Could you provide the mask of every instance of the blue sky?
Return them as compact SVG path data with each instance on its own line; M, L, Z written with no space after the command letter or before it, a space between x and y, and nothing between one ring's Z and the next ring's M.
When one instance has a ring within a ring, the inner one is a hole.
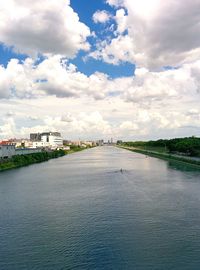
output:
M88 54L85 52L80 50L75 58L71 59L71 63L75 64L78 68L80 72L90 75L97 71L98 72L103 72L109 75L110 78L122 77L127 76L131 76L134 74L135 66L133 63L125 62L120 63L119 65L115 65L107 63L94 59L90 58L86 60L83 58ZM98 34L97 38L92 37L89 38L90 42L92 48L95 49L96 38L105 39L106 32L104 24L95 24L92 18L93 14L98 10L108 10L114 17L115 9L107 4L103 1L91 1L87 0L85 1L71 1L71 6L78 15L80 19L80 21L88 25L91 30ZM0 63L6 67L10 59L15 58L20 59L18 60L23 61L28 55L23 54L15 53L11 47L7 47L2 43L0 46L0 53L1 57L0 59ZM114 19L112 23L116 25ZM111 31L108 35L112 35Z
M72 62L79 67L79 71L87 73L85 74L90 75L95 71L104 72L108 74L112 78L128 76L134 75L135 65L127 62L123 62L119 65L114 65L95 60L96 59L89 59L86 61L81 61L85 54L83 52L78 54L78 55ZM91 30L98 34L100 38L105 39L105 25L99 24L95 24L92 18L94 13L98 10L106 10L114 16L115 12L115 8L114 8L109 5L104 1L88 1L90 0L83 1L79 1L73 0L75 1L71 1L71 5L75 12L78 12L80 20L90 27ZM91 38L91 45L95 47L95 43L94 38ZM116 23L113 21L114 25Z
M67 0L49 0L39 1L11 0L0 4L0 14L1 18L0 33L0 138L21 137L28 137L30 132L57 130L61 132L65 138L74 139L80 138L87 139L108 139L112 137L117 139L130 140L151 139L168 137L199 135L200 129L199 89L200 81L200 17L198 12L200 5L197 0L192 2L175 0L169 0L165 3L160 0L113 0L85 1Z

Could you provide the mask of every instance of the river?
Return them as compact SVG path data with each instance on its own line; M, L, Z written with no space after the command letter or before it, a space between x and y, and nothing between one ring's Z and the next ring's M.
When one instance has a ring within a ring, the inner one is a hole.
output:
M186 269L191 270L200 269L200 172L172 163L125 150L107 146L87 150L50 161L0 173L0 270L58 270L71 269L90 270L157 269L167 270L178 269Z

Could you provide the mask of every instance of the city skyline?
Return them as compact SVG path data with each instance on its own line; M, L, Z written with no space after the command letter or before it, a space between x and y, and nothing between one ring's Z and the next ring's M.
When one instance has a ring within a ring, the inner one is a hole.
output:
M116 138L124 140L142 140L191 136L200 136L199 88L200 84L200 18L199 13L200 3L196 1L187 1L169 0L165 3L160 0L109 0L89 1L47 0L41 1L10 0L0 2L0 14L1 18L0 33L0 140L7 138L27 138L29 133L51 131L60 131L64 138L76 139L105 139Z

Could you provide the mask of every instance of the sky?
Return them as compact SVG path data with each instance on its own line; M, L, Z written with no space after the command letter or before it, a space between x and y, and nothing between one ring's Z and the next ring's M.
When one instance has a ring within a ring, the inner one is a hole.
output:
M143 140L191 136L200 136L200 12L200 0L169 0L165 1L159 0L58 0L8 0L0 2L0 139L17 138L28 138L31 132L59 131L65 139L97 139Z

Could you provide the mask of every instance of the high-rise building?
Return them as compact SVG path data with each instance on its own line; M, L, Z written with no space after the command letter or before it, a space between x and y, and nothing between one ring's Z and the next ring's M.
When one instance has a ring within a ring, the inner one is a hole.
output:
M30 136L30 140L33 141L40 141L41 139L41 134L39 133L31 133Z
M41 141L45 143L49 143L51 147L62 147L63 145L63 140L60 133L56 132L50 132L46 133L42 133L41 136Z
M37 147L43 147L58 148L63 147L63 140L60 133L58 132L45 132L43 133L34 133L30 134L30 140L34 142L34 146Z

